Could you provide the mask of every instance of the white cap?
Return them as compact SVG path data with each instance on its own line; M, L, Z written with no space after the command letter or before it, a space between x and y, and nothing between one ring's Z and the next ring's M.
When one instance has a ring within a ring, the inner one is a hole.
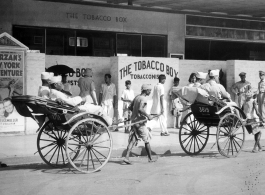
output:
M196 72L196 77L202 79L206 79L207 75L207 73L201 72Z
M54 76L54 73L50 72L42 72L41 75L41 79L46 80L47 80Z
M218 69L214 70L211 70L210 72L210 76L219 76L219 74L220 70Z
M50 78L50 82L51 84L56 83L58 83L62 81L62 77L60 76L54 76Z

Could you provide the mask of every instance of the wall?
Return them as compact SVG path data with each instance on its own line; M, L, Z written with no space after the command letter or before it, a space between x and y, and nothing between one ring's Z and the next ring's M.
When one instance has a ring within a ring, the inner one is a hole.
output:
M108 31L138 33L155 34L168 35L168 53L184 53L185 23L185 16L180 14L176 14L146 11L123 9L102 7L82 5L71 4L51 2L27 0L10 0L6 1L0 1L0 33L5 31L12 34L12 25L20 25L33 26L50 27L65 28L91 30Z
M41 76L40 78L41 73L45 71L45 54L39 53L27 53L26 56L25 75L25 95L30 95L37 96L39 87L40 86L42 85L41 80ZM37 132L38 126L36 122L31 118L26 117L26 134L33 134Z
M173 126L173 118L170 112L170 106L169 91L172 86L173 82L173 78L178 74L179 70L179 59L175 58L165 58L143 57L111 57L111 70L113 77L113 81L116 85L118 90L119 112L120 116L122 116L122 106L123 104L121 100L122 91L125 89L125 80L131 80L132 84L131 88L134 90L135 96L141 93L141 88L142 84L151 84L153 88L158 82L157 76L161 74L165 74L167 78L164 86L165 92L165 96L164 96L166 107L168 119L168 126L171 127ZM147 112L150 112L152 104L153 89L151 93L148 97L148 101ZM159 124L152 122L151 125L153 127L159 127Z
M80 70L87 68L92 68L93 72L93 79L95 83L97 91L96 90L97 98L98 98L100 86L104 81L104 76L106 73L110 73L110 58L106 57L90 57L70 56L64 56L50 55L46 55L45 60L46 68L57 64L63 64L68 66L74 69L76 72L72 77L68 76L68 82L71 82L72 85L73 95L79 95L80 90L77 84L77 82L80 77Z

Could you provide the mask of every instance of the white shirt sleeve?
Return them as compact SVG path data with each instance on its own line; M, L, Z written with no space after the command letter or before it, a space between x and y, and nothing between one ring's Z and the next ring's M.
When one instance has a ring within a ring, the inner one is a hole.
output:
M74 106L75 106L80 103L82 102L82 98L79 96L73 97L69 97L65 94L59 91L53 89L52 88L51 93L50 95L52 100L56 100L58 98L62 99L64 101L68 104Z

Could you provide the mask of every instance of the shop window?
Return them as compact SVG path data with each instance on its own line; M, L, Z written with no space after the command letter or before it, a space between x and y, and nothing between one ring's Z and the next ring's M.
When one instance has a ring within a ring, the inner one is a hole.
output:
M22 27L18 26L14 26L13 29L13 36L25 45L31 50L38 50L42 53L45 53L45 29L37 28Z
M70 40L70 38L74 38L75 37L75 33L74 30L58 29L51 29L47 28L46 31L46 35L47 39L46 44L46 54L51 55L75 55L75 45L74 43L75 39L73 39L73 43ZM73 47L69 46L72 44L73 44Z
M141 56L141 35L122 34L121 34L117 34L117 54L121 54L129 56Z
M142 56L145 57L166 57L166 41L167 41L165 36L155 36L143 35L142 38Z
M88 39L86 38L81 37L77 37L77 41L76 42L77 42L76 46L79 47L88 47ZM75 41L75 37L70 37L69 40L69 46L75 46Z

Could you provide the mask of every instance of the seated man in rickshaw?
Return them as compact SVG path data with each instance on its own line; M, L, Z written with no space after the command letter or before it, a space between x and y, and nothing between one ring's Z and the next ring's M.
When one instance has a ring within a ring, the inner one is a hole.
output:
M84 103L83 105L83 102L85 102L85 97L75 96L77 97L71 97L62 92L61 92L63 88L62 81L61 83L62 79L61 76L55 76L51 78L50 79L50 88L51 86L50 93L50 99L56 101L60 104L64 104L65 103L72 106L78 106L76 107L82 111L88 112L91 114L102 116L102 117L110 126L112 123L112 119L109 117L107 115L103 110L102 107L88 103Z

